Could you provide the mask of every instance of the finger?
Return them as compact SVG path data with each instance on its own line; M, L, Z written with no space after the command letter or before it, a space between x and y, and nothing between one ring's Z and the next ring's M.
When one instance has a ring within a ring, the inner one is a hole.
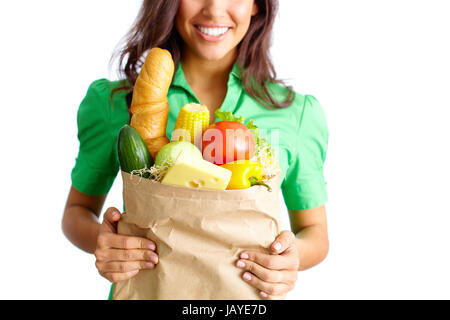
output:
M159 260L157 254L150 250L138 249L127 249L129 250L121 249L110 249L105 252L107 258L103 260L114 261L150 261L157 265Z
M281 270L273 270L267 269L256 263L252 261L238 260L236 266L247 271L248 271L256 276L260 279L267 282L272 283L284 283L289 284L297 280L297 272L293 271Z
M262 291L260 291L260 296L265 300L284 300L286 297L286 295L269 295L266 293Z
M255 275L248 272L244 272L242 276L243 279L251 285L257 289L266 293L269 295L282 295L286 293L291 290L291 286L284 283L270 283L262 280L255 276Z
M107 209L104 215L104 221L112 223L114 223L121 219L121 215L118 209L113 207L111 207Z
M127 280L135 276L139 271L138 269L136 270L131 271L124 273L107 273L101 274L110 281L114 283Z
M97 268L103 273L127 273L135 270L146 269L151 269L155 266L152 262L148 261L111 261L113 262L102 263L98 263Z
M288 270L292 269L292 258L284 256L278 255L273 255L257 252L249 251L241 253L240 257L241 259L255 262L260 265L268 269L275 270Z
M271 244L271 249L273 252L278 254L283 252L290 247L293 243L295 239L295 235L290 231L286 230L284 230L276 237L275 241Z
M141 237L126 236L122 235L115 234L110 236L110 248L123 249L149 249L155 252L156 248L156 244L149 239Z
M119 211L115 208L113 207L109 207L111 208L108 208L103 217L103 221L101 225L100 226L100 233L117 233L117 221L119 221L121 217L121 215Z

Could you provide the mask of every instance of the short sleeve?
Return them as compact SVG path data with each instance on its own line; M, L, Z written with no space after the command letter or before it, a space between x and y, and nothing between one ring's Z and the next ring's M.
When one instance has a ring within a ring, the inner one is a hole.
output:
M111 132L110 119L111 115L109 110L110 106L109 94L111 90L109 85L109 81L104 79L93 81L79 107L77 114L79 149L74 168L71 173L72 184L80 192L91 195L102 195L108 193L117 175L119 169L116 152L115 139Z
M302 108L294 146L286 176L281 187L286 205L289 210L304 210L319 207L327 202L327 192L323 169L327 153L329 133L325 114L321 105L313 96L307 95L304 100L303 109Z

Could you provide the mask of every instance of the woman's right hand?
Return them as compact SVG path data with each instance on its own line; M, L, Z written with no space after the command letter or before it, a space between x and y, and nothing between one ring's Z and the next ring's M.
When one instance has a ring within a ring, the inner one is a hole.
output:
M117 223L121 218L120 212L115 208L111 207L105 212L103 221L100 226L95 253L96 261L96 266L100 274L107 279L114 283L132 278L142 269L153 269L159 260L156 252L156 244L152 241L146 238L127 236L117 234Z

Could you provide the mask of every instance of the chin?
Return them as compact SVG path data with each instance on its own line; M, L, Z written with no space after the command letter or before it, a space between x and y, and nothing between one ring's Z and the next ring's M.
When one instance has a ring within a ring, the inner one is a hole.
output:
M205 60L212 61L218 61L222 60L227 56L228 52L202 52L201 55Z
M212 61L220 61L226 56L224 55L202 55L202 56L205 60Z
M212 46L207 47L203 46L199 46L197 49L197 54L204 59L210 61L222 60L223 59L233 51L232 49L216 48Z

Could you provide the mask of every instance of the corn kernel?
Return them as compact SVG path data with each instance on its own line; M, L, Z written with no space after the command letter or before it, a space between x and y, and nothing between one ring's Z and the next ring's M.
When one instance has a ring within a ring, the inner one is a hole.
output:
M209 111L207 107L203 105L194 103L190 103L182 107L180 111L175 124L174 131L177 130L176 133L178 141L187 140L196 145L201 144L201 138L204 131L208 128L210 119ZM184 129L181 131L178 129Z

